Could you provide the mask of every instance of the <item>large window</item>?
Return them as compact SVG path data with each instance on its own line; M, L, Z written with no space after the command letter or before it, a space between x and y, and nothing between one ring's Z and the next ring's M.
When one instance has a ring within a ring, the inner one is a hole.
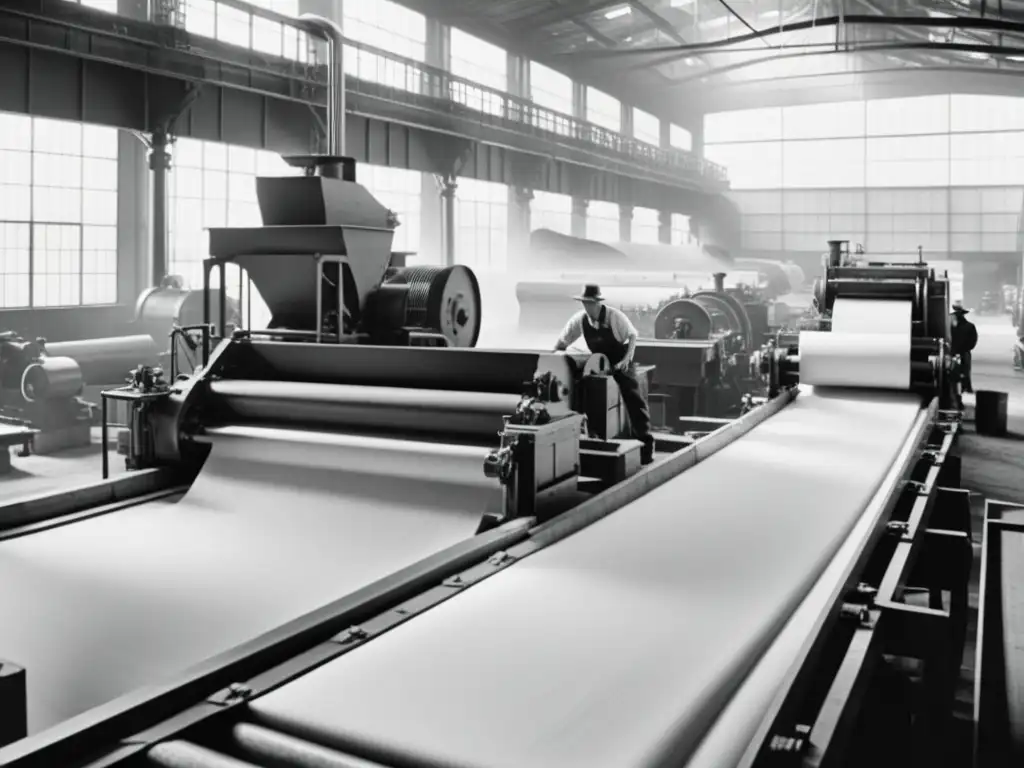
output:
M465 178L457 181L455 217L456 221L455 253L458 262L481 272L503 272L506 268L508 244L508 188L502 184Z
M457 29L451 29L451 72L456 76L487 87L502 93L508 91L507 63L507 52L503 49ZM503 99L488 91L465 86L461 83L452 83L452 99L476 110L495 115L501 115L504 107Z
M676 124L671 124L670 129L670 143L673 148L680 149L688 152L692 150L692 137L691 132Z
M201 288L203 284L202 263L209 253L207 229L213 227L238 226L260 226L262 222L255 190L255 176L292 175L296 173L277 154L251 149L189 139L178 139L174 146L172 170L169 176L169 235L170 245L169 272L183 277L190 288ZM228 293L237 293L237 279L228 279ZM216 272L210 278L216 279Z
M660 119L653 115L638 108L633 108L633 136L639 140L656 146L660 146L661 138L660 131L661 127L661 123Z
M586 90L586 116L588 121L616 133L621 132L621 103L613 97L595 88L588 86Z
M395 232L392 249L396 251L419 252L422 246L420 234L422 214L422 175L419 171L364 164L357 169L357 180L362 184L377 198L380 203L397 214L400 223Z
M634 243L655 244L659 243L660 215L657 210L643 207L635 207L633 211L630 240Z
M676 245L693 244L695 240L691 233L690 226L690 218L687 214L671 213L671 240L672 244Z
M388 0L359 0L343 3L344 31L347 37L397 56L420 62L424 62L426 47L426 20L423 15ZM345 46L346 67L357 78L412 92L419 92L422 88L422 76L420 72L389 57Z
M733 190L761 189L1000 186L1018 184L1024 176L1024 98L961 94L902 98L717 113L705 115L705 155L727 167Z
M533 103L544 109L535 115L535 125L541 129L564 135L570 135L571 129L569 118L573 116L573 99L574 87L571 78L539 63L530 61L530 97ZM557 114L552 114L548 110Z
M301 61L308 61L310 57L310 42L307 36L294 27L266 19L252 13L211 0L186 0L184 12L185 29L194 34L216 39L226 43L256 50L260 52ZM299 16L299 0L257 0L249 4L290 16Z
M117 167L118 135L116 129L0 113L0 306L7 308L111 304L117 302Z
M547 229L567 235L572 235L572 213L573 205L571 196L541 191L535 191L531 206L531 230Z
M604 201L590 201L587 210L586 239L607 243L617 242L621 241L620 232L620 209L617 204Z

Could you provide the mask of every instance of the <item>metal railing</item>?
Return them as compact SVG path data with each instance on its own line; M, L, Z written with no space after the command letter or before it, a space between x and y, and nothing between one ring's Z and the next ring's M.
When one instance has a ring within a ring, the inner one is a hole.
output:
M349 91L377 97L386 96L397 102L414 101L420 106L449 113L469 109L482 124L496 124L557 142L568 140L626 157L631 161L661 171L677 171L717 182L728 182L727 169L682 149L660 147L604 128L588 121L538 105L529 100L462 78L442 69L353 40L347 40L345 52ZM248 14L250 49L257 35L255 26L269 22L282 25L282 40L300 40L294 59L305 64L309 59L301 43L307 37L298 28L294 18L251 5L243 0L217 0L217 4ZM322 86L326 81L326 73L318 67L311 71L311 80ZM180 15L179 24L185 24L185 17Z

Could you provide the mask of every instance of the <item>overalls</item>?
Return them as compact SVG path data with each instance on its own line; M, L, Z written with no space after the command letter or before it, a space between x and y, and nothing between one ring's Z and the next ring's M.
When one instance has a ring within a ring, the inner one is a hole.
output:
M642 394L635 364L631 364L625 371L613 370L613 377L620 390L621 395L635 437L644 443L644 457L649 460L654 448L654 439L651 433L651 419L648 405ZM595 328L588 316L582 322L584 339L591 353L605 355L613 367L623 360L627 351L627 345L617 340L607 320L607 309L603 305Z

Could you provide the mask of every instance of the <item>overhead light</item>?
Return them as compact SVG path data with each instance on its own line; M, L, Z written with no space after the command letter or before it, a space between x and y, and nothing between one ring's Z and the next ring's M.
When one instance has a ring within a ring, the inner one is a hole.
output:
M624 6L610 10L604 14L604 18L610 20L630 14L632 10L630 6Z

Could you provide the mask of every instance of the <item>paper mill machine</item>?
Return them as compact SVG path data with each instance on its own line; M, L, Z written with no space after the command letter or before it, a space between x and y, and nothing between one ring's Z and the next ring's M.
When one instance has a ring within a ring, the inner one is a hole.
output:
M184 501L92 518L0 543L0 557L17 544L18 587L0 591L9 604L27 591L27 565L39 559L53 591L45 536L107 569L119 544L100 535L103 521L162 544L132 561L131 600L141 599L152 570L194 587L174 587L174 610L149 611L155 639L213 657L153 687L134 691L0 750L0 763L11 768L129 766L306 766L327 765L595 768L938 765L947 754L954 683L964 642L971 557L968 493L958 490L957 414L947 411L950 361L941 322L943 280L926 271L920 293L882 266L854 274L833 270L830 330L802 332L793 351L766 350L762 359L776 397L687 448L572 504L556 468L570 469L573 373L565 355L234 339L220 344L206 371L156 397L147 417L157 455L172 465L188 451L210 453ZM499 516L482 528L480 510L526 444L569 507L556 516ZM38 646L25 637L27 620L0 629L0 656L29 667L28 677L9 664L9 692L29 681L29 711L37 714L81 694L79 684L58 686L47 700L45 681L57 681ZM139 650L124 644L107 664L87 631L73 633L76 674L93 673L96 685L140 666ZM310 602L305 616L265 614L290 582ZM195 647L198 638L221 632L222 611L239 640ZM275 587L260 589L261 557L274 558ZM467 524L450 527L452 513L469 498ZM91 590L94 613L116 582ZM496 447L493 432L504 421L506 438ZM215 602L228 590L240 608ZM330 482L322 501L310 488ZM74 545L76 530L91 543Z

